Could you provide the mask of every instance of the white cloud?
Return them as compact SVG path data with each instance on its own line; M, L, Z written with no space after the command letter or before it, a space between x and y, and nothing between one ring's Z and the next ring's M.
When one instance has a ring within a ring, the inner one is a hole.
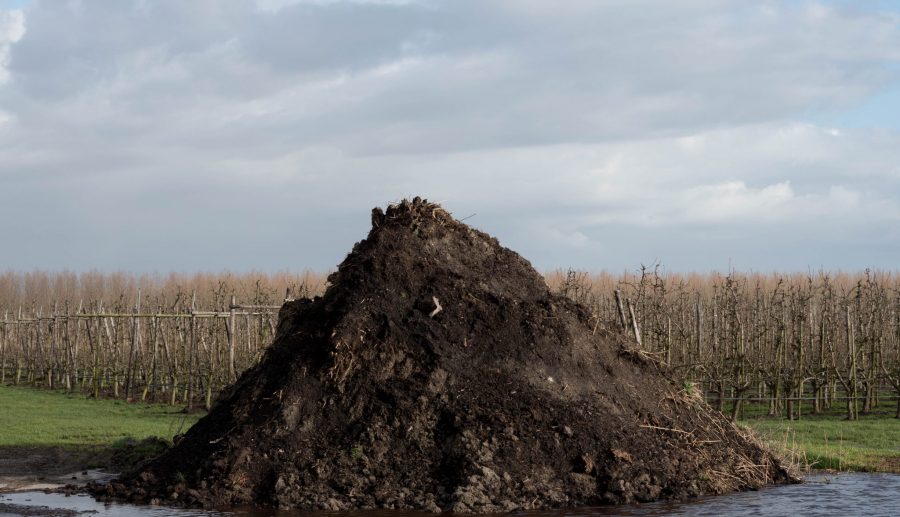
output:
M749 220L766 220L779 219L777 212L781 211L795 199L793 190L787 181L755 189L750 188L742 181L733 181L719 184L694 187L687 190L682 200L684 212L683 222L723 222Z
M6 11L0 10L0 86L9 80L8 64L9 65L11 45L19 41L24 35L26 31L25 20L25 16L21 10L16 10Z
M9 11L0 11L0 42L5 43L14 43L20 40L26 31L24 13L20 10L11 10Z

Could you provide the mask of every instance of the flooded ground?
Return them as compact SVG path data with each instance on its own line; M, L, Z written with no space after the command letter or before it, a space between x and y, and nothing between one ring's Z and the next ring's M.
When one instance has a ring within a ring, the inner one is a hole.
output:
M87 466L109 464L113 452L110 448L96 447L85 447L77 449L69 449L61 447L1 447L0 452L0 492L52 489L69 483L82 485L90 481L106 479L114 475Z
M711 515L723 516L788 515L855 515L864 514L868 517L893 516L900 514L900 474L885 474L844 473L840 474L816 474L808 477L806 484L770 487L760 491L702 498L679 504L659 503L640 505L520 513L529 517L578 517L618 515L625 516L651 516L674 515L690 516ZM266 516L293 517L315 515L307 512L283 512L268 510L238 510L226 512L215 512L99 503L89 496L71 496L33 491L0 494L0 517L13 516L55 516L72 517L79 516L166 517L211 516L259 517ZM375 511L322 514L337 517L422 517L430 514Z

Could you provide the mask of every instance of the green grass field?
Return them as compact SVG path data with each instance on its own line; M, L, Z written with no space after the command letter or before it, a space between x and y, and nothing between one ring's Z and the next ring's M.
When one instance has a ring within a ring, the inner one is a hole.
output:
M67 446L108 445L127 437L138 439L155 436L170 440L175 434L186 431L201 415L180 413L181 408L162 405L134 404L116 400L92 400L81 395L0 385L0 446Z
M862 416L858 421L848 421L838 417L811 417L798 421L775 419L759 419L743 420L741 424L754 429L763 440L769 443L777 450L799 452L813 468L843 470L900 472L900 420L886 415Z

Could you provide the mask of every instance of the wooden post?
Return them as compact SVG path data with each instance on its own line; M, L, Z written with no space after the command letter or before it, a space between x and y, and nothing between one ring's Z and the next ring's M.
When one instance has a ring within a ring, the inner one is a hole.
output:
M230 380L233 382L236 376L235 365L235 350L236 328L236 302L235 295L232 293L229 311L228 339L229 371Z
M666 364L671 366L672 352L672 324L671 317L667 316L666 346Z
M622 302L621 297L621 292L617 288L614 292L617 309L618 310L619 320L623 331L627 331L628 327Z
M4 312L3 329L2 339L0 337L0 385L5 384L6 364L6 357L7 343L9 332L8 327L9 323L8 316L8 310Z
M135 398L136 389L135 385L136 379L136 372L138 368L138 356L143 356L140 352L141 344L140 318L136 315L140 314L141 306L141 288L137 289L137 301L134 309L133 322L133 326L132 345L131 349L132 357L130 361L131 368L129 373L130 379L131 392L129 395L133 398Z
M47 339L47 349L45 352L43 330L41 323L43 316L43 306L41 306L36 317L36 323L38 331L36 339L40 352L40 357L43 362L41 366L42 370L46 372L46 379L48 389L54 389L53 378L52 355L52 334L53 330L52 321L52 313L48 320L48 334L50 334ZM33 380L37 381L37 377Z
M72 368L75 356L72 350L72 341L69 330L69 325L70 305L68 300L65 300L65 315L63 319L64 323L64 330L63 334L65 346L65 363L64 378L67 391L71 392L73 387L73 375L75 378L75 382L77 382L77 370L73 373Z
M119 398L119 388L118 365L119 355L117 352L118 348L118 329L113 321L111 326L112 317L102 316L101 321L107 340L106 339L109 352L104 369L105 373L104 376L108 378L112 383L113 394L114 398Z
M196 338L195 299L195 291L192 298L190 313L189 346L189 364L187 376L187 408L192 410L193 404L194 372L195 362Z
M846 315L847 335L850 358L850 370L848 378L847 395L847 414L848 420L857 420L857 415L856 402L857 388L856 371L857 367L856 362L856 346L851 317L851 313L849 303L846 307Z
M161 332L160 337L163 344L163 351L169 371L169 378L168 380L171 384L170 405L174 406L176 403L178 391L177 380L178 380L177 367L177 355L171 351L168 342L165 332Z
M635 315L634 309L630 299L626 300L629 312L631 317L632 329L634 337L639 347L642 347L642 343L640 330Z
M17 348L16 367L15 386L20 384L22 372L22 363L19 356L20 351L24 356L24 343L21 337L21 330L22 308L23 307L19 306L18 313L15 324L16 336L18 344Z
M156 386L158 383L158 377L157 373L158 365L158 349L159 317L160 309L158 297L157 299L156 310L151 319L149 328L151 344L151 362L150 366L149 379L145 388L142 394L142 401L147 399L149 394L151 400L155 398L156 394Z
M99 324L97 333L96 344L95 343L94 337L91 332L91 325L92 319L88 318L85 322L88 343L91 353L92 375L91 379L92 391L94 398L99 398L100 381L99 368L99 347L101 346Z
M696 341L696 361L699 362L702 354L702 341L703 331L702 308L701 296L699 292L697 294L697 299L695 307L696 333L697 338Z

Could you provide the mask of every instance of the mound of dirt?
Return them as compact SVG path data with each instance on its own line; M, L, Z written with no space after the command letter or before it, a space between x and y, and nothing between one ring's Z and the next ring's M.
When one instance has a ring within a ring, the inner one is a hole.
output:
M372 212L372 229L329 278L330 286L323 297L293 301L282 307L276 340L259 364L242 375L179 443L155 460L111 484L93 487L98 495L144 502L222 507L248 505L312 509L398 508L484 512L673 499L745 489L794 480L775 457L676 383L625 338L598 325L585 308L551 292L531 264L490 237L455 220L439 206L418 198Z

